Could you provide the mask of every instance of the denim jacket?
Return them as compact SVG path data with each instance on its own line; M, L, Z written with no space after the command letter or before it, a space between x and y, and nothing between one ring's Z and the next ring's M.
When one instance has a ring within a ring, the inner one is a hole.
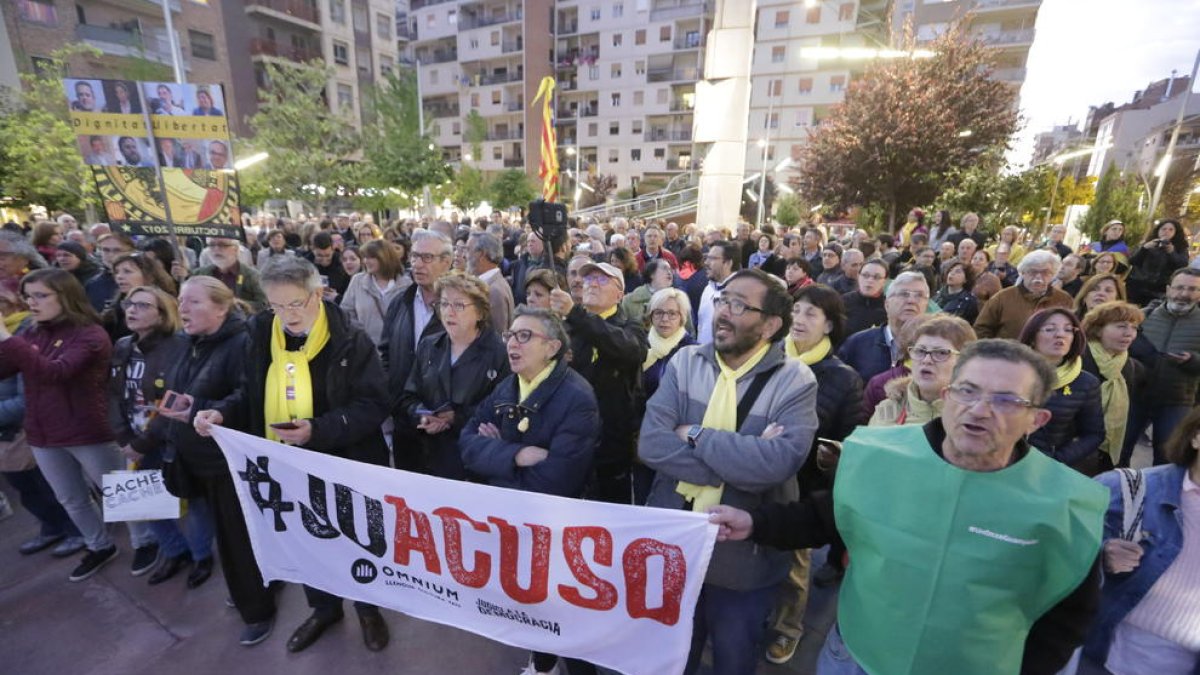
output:
M1186 467L1172 464L1143 470L1146 484L1142 530L1147 535L1141 542L1144 552L1138 567L1133 572L1118 574L1105 572L1100 610L1084 646L1087 656L1101 665L1106 659L1115 629L1146 595L1154 584L1166 571L1180 552L1183 542L1183 531L1179 509ZM1111 499L1105 518L1105 540L1118 537L1122 526L1123 504L1120 475L1113 470L1097 477L1098 481L1110 489ZM1196 664L1192 674L1200 675L1200 663Z

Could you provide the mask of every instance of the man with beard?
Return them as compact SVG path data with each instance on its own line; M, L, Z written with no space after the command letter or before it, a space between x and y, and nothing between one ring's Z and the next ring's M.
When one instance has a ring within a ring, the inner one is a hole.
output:
M1041 250L1029 253L1022 258L1017 268L1019 275L1018 283L997 293L982 308L974 326L979 339L996 338L1016 339L1030 316L1039 310L1051 307L1073 308L1074 300L1070 295L1050 285L1061 267L1061 261L1055 253Z
M223 282L238 298L250 304L255 312L261 311L267 307L266 295L261 287L258 272L252 265L242 265L239 259L239 244L236 239L221 237L209 237L206 251L212 264L199 267L194 271L193 276L212 276Z
M720 503L747 509L766 504L785 504L800 494L795 476L812 446L817 424L815 405L818 385L810 369L785 356L781 341L790 329L792 300L778 280L757 268L734 273L716 301L712 343L683 348L672 358L654 395L649 399L639 438L639 458L657 473L647 505L703 513ZM769 615L780 583L789 572L791 555L740 541L716 545L694 615L693 640L685 673L696 673L706 643L712 641L713 672L725 675L753 675L757 665Z

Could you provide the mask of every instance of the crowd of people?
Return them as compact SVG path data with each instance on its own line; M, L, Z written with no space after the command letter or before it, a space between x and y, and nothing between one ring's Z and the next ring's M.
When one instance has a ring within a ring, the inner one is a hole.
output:
M721 530L695 613L689 675L710 645L714 673L752 674L761 658L785 664L798 649L810 585L840 585L839 618L822 651L819 672L1069 672L1082 657L1116 675L1193 673L1200 663L1200 459L1200 309L1200 271L1181 223L1157 222L1139 245L1125 242L1123 222L1108 223L1095 243L1069 248L1061 224L1038 236L1008 225L989 238L979 217L913 211L896 235L867 233L848 224L712 228L637 219L574 223L563 241L546 242L516 214L385 223L359 213L320 218L255 217L240 237L132 239L101 224L82 230L71 216L0 231L0 471L41 528L19 552L79 558L68 579L85 581L116 557L120 548L93 495L105 472L160 468L168 489L188 504L179 520L127 523L132 572L156 586L183 575L189 588L205 585L218 561L247 647L263 642L273 629L278 584L263 584L228 467L210 432L216 424L351 461L572 498L708 513ZM287 650L301 652L344 616L341 598L305 586L311 614L288 638ZM390 635L380 608L354 602L366 648L383 650ZM560 666L556 654L533 653L526 673L549 673ZM1136 445L1149 441L1155 468L1129 471ZM605 669L566 659L561 668L577 675ZM811 570L811 549L830 546L825 565Z

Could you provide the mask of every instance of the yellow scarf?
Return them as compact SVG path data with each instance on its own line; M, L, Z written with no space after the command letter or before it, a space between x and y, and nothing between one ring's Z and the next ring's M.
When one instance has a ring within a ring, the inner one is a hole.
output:
M649 346L646 359L643 364L643 371L648 370L661 359L667 357L678 345L686 335L686 331L682 325L680 327L672 337L666 338L661 337L656 329L651 329L648 334Z
M264 395L264 404L266 437L271 440L279 440L270 424L310 418L314 415L312 384L309 362L318 355L328 342L330 337L327 315L322 301L317 319L309 333L303 347L297 351L288 351L281 319L277 316L273 319L271 339L271 364L268 370Z
M518 403L523 403L550 375L553 371L557 362L552 359L546 367L530 380L526 381L524 377L518 375L517 379L518 383L519 398Z
M1119 460L1127 424L1130 404L1127 386L1122 371L1128 360L1128 352L1123 352L1115 356L1111 355L1096 341L1088 341L1088 347L1104 380L1101 385L1101 399L1106 431L1105 437L1100 447L1101 451L1109 454L1115 465Z
M805 364L810 366L824 359L830 352L832 348L831 340L828 336L824 336L819 342L810 349L802 353L799 352L794 342L790 337L785 340L785 350L787 357L799 360Z
M21 324L30 313L27 311L18 311L4 317L4 324L10 335L15 335Z
M767 343L736 370L730 369L717 354L716 359L720 371L709 401L701 426L708 429L737 432L737 380L757 366L768 352L772 343ZM679 481L675 491L693 502L692 511L705 513L709 507L720 504L723 492L723 484L715 487L695 484Z
M1071 361L1059 365L1056 369L1056 379L1055 390L1062 389L1065 396L1071 396L1070 384L1074 382L1080 374L1082 370L1082 357L1077 357Z
M597 314L601 319L606 320L615 314L619 306L614 306L606 311ZM591 361L594 363L598 360L599 354L597 348L593 348L593 352Z

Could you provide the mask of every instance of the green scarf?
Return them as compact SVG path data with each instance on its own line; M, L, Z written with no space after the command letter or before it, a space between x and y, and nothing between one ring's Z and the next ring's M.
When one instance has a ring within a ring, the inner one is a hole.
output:
M1130 404L1127 385L1122 372L1128 360L1128 352L1123 352L1114 356L1109 354L1098 341L1088 341L1088 347L1103 379L1101 386L1101 399L1104 416L1106 433L1100 447L1101 451L1109 454L1115 465L1119 459L1124 440Z

